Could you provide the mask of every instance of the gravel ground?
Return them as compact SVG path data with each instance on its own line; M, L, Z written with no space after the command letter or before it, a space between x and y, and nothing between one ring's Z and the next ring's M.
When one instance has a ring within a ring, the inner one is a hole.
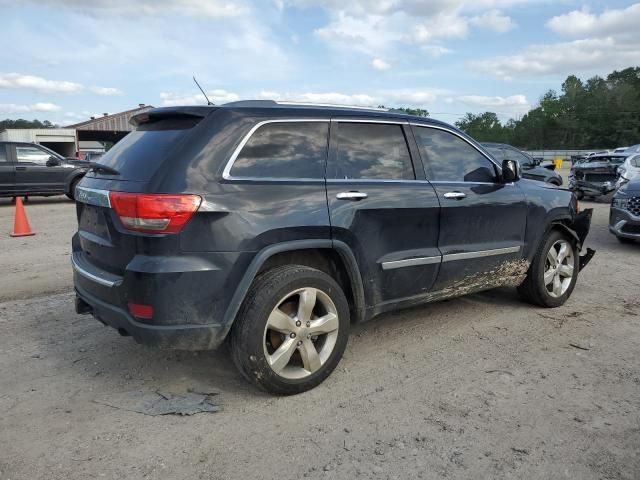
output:
M355 326L344 358L330 379L311 392L288 398L272 398L253 389L241 379L224 351L200 353L158 351L141 346L73 310L68 241L75 227L73 203L57 198L30 201L26 208L36 237L9 239L13 210L8 201L0 198L0 258L4 268L0 289L0 479L170 478L174 479L321 478L501 478L640 479L640 245L620 245L607 229L608 204L581 202L596 209L588 246L598 250L594 259L580 277L572 298L561 309L537 309L519 301L513 289L501 289L382 316L367 324ZM221 412L184 416L150 416L97 403L108 399L158 390L175 393L216 390Z

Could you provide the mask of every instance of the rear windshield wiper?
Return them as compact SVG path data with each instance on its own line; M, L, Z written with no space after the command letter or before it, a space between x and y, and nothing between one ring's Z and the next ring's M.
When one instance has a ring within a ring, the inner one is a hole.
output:
M95 162L84 162L82 166L84 167L87 166L89 171L103 172L107 174L114 175L120 175L120 172L115 169L99 163Z

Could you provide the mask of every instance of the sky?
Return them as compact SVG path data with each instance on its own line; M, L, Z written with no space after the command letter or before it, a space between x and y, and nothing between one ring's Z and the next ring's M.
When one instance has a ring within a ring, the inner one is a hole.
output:
M215 104L242 99L271 99L372 106L428 108L433 117L452 123L468 112L495 111L503 121L527 113L548 89L558 89L570 73L585 78L640 64L640 3L615 1L529 0L35 0L0 0L2 23L0 37L0 118L45 119L64 126L95 116L134 108L141 103L156 106L205 103L191 78L195 75Z

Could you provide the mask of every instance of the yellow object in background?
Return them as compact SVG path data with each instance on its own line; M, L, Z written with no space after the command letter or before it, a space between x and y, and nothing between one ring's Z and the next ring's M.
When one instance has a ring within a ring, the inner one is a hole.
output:
M553 162L555 164L556 170L560 170L562 166L563 162L564 161L560 158L555 158Z

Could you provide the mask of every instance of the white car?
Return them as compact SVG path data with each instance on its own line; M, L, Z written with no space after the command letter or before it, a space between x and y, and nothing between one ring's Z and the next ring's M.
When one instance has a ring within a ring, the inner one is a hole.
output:
M619 188L626 183L635 178L640 178L640 154L633 154L626 158L625 162L618 168L619 177L616 183L616 189Z

